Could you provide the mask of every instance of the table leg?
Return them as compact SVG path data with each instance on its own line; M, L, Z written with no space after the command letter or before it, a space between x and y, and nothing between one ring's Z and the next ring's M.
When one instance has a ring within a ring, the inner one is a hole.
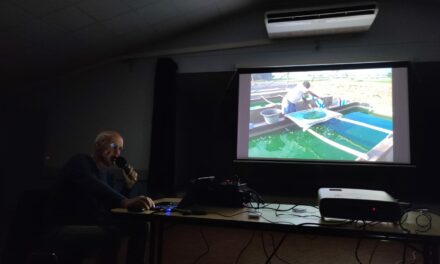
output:
M162 257L163 235L163 223L160 221L152 221L151 224L150 235L149 239L150 243L149 252L149 263L152 264L158 264L162 263Z

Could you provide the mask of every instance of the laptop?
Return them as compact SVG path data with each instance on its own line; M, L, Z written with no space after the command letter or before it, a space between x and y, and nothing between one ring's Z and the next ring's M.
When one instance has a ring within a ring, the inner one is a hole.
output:
M208 190L209 190L209 186L213 184L215 177L211 176L209 177L204 177L198 178L192 181L188 191L179 203L173 202L160 202L156 204L154 210L159 211L176 211L185 212L192 209L197 202L201 198L200 194ZM193 209L193 214L195 211Z
M166 202L157 204L156 208L167 211L174 210L174 211L181 210L184 212L184 210L196 210L204 207L205 206L210 206L236 208L240 208L244 207L244 204L249 203L251 199L251 189L247 188L246 184L242 184L238 182L228 181L216 182L214 176L204 177L193 180L188 191L184 197L178 204Z

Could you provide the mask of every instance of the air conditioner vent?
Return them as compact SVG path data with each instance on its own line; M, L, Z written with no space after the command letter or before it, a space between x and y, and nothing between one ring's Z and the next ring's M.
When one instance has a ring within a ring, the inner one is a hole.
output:
M330 33L337 33L363 31L368 30L377 15L378 9L376 3L368 3L349 6L339 6L315 8L290 10L272 11L266 12L265 17L266 26L270 37L285 37L299 35L306 35Z
M268 23L284 21L304 20L311 19L348 16L359 15L374 14L376 10L376 5L372 4L368 5L348 7L331 8L310 10L298 11L290 11L286 12L272 13L267 15Z

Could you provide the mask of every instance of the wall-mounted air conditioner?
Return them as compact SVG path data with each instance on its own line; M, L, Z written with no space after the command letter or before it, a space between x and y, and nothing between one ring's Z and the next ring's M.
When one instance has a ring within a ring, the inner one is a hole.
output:
M364 3L360 4L328 7L319 7L272 11L265 12L265 22L269 38L277 38L316 35L366 31L370 28L378 13L378 7L376 3Z

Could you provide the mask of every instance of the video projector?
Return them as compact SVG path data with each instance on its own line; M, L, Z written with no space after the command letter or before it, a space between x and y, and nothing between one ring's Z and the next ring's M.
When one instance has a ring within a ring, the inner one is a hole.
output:
M383 191L360 189L338 188L320 188L318 192L319 206L321 217L326 218L332 218L369 221L394 222L401 220L402 212L401 207L397 201L387 193Z

